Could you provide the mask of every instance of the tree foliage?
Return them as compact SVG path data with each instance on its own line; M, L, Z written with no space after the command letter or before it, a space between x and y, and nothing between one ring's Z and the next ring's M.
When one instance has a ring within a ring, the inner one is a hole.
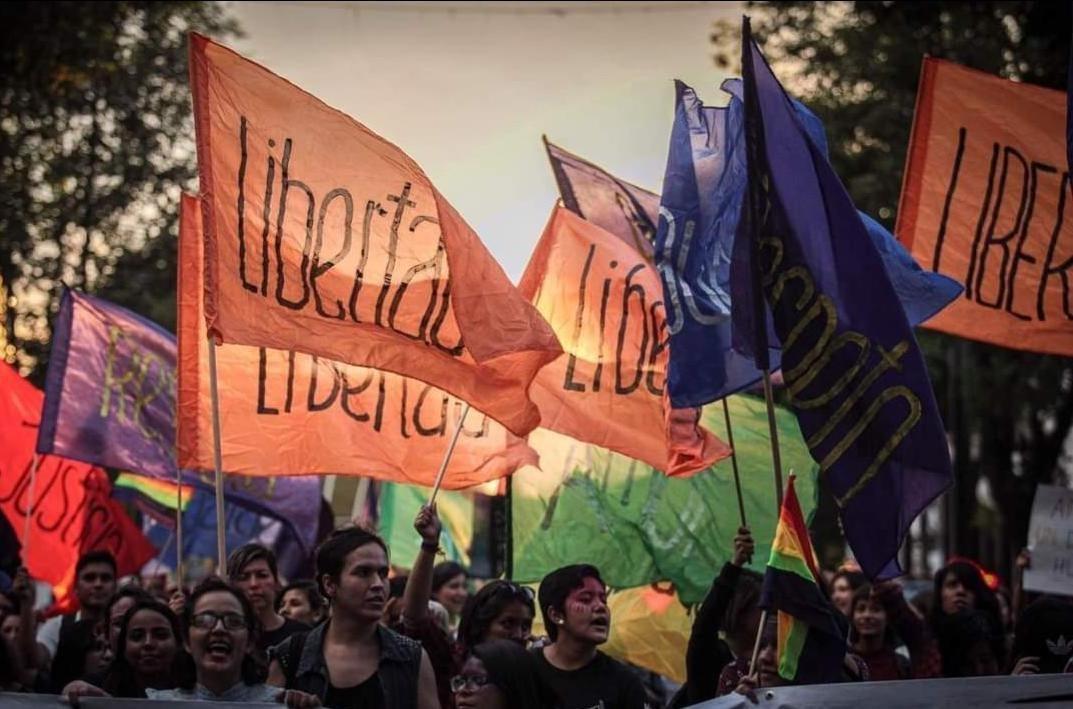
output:
M49 336L48 322L61 284L103 294L170 327L174 324L175 240L180 190L194 187L195 155L187 74L186 34L190 29L225 38L238 30L215 2L25 2L0 5L0 185L0 288L7 299L0 339L0 357L41 373Z
M755 35L788 89L811 106L826 123L832 162L858 206L892 227L897 207L922 58L927 55L948 59L992 74L1064 90L1070 49L1071 6L1067 3L1033 2L932 3L928 2L854 2L827 3L749 2ZM1073 417L1073 362L1067 359L1005 349L922 331L918 332L955 451L956 486L949 509L955 517L949 546L1004 569L1025 540L1031 501L1037 483L1052 483L1069 463L1062 454ZM715 27L716 62L736 71L740 54L739 27L726 24ZM991 496L979 496L980 479L985 481Z

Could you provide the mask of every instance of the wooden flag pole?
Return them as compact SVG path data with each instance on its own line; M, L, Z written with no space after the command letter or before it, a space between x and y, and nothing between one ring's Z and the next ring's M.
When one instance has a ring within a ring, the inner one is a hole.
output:
M40 455L35 450L32 460L31 473L29 487L29 499L24 524L24 532L22 540L22 550L21 552L24 566L28 564L28 554L31 525L31 520L33 512L36 478L40 462Z
M429 499L428 506L432 506L440 489L447 467L463 426L464 421L470 409L470 404L466 402L458 421L449 444L442 461L434 483L433 489Z
M505 483L505 532L506 536L505 543L505 579L513 582L514 568L513 523L513 475L507 475Z
M773 392L769 372L766 368L763 372L764 395L766 399L770 438L776 491L777 509L781 510L783 497L783 480L777 427L773 397Z
M748 670L747 675L751 675L754 673L759 652L761 645L761 641L768 614L768 610L763 610L761 616L752 654Z
M184 550L183 545L182 522L182 502L183 498L182 493L181 470L177 468L176 528L175 533L177 549L176 580L179 588L183 588L183 554Z
M743 499L743 495L733 435L729 408L727 399L725 396L722 401L726 426L728 442L731 448L731 459L742 528L747 526L746 516Z
M218 574L222 577L227 578L226 540L223 473L222 475L221 430L219 418L219 407L215 342L210 335L209 340L209 367L214 449L217 548L218 556Z

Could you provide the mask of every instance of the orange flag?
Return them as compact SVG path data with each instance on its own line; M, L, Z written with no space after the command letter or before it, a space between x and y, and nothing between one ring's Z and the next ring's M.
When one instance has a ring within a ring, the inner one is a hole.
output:
M658 273L642 254L621 239L561 207L555 208L519 285L553 327L568 351L540 372L531 391L542 415L542 427L637 458L674 477L696 473L730 454L730 449L698 424L700 409L672 409L664 387L668 358L663 293Z
M540 416L526 392L538 370L562 352L549 326L515 288L469 226L436 190L419 166L394 145L275 74L201 35L190 35L190 55L205 238L205 310L209 331L218 341L298 351L405 375L442 387L521 436L538 426Z
M217 370L222 439L222 462L224 471L243 475L354 474L405 483L431 486L464 404L433 386L392 373L345 365L306 354L228 344L217 347ZM202 248L200 207L197 198L183 194L180 221L178 303L178 464L185 469L209 471L214 469L208 367L208 345L202 305ZM469 411L442 485L447 489L467 487L507 475L526 464L537 464L537 455L524 441L476 410Z
M73 591L76 563L81 553L101 549L110 551L116 559L120 576L137 572L157 552L119 504L111 498L111 484L104 470L85 463L50 455L41 456L31 494L33 460L44 397L43 393L21 377L9 365L0 363L0 507L20 539L23 562L33 577L52 584L55 597L54 612L66 612L78 607ZM28 541L24 536L27 510L32 506Z
M929 328L1006 347L1068 356L1073 355L1073 218L1073 194L1066 165L1066 93L996 77L941 60L925 58L896 230L899 238L923 267L946 274L964 284L963 296L924 325Z

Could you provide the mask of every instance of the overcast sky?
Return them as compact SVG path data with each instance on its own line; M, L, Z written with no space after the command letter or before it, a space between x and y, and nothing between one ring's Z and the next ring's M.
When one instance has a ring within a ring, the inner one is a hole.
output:
M714 64L710 36L715 20L738 18L740 3L663 2L547 3L479 3L448 1L440 3L360 2L256 2L228 3L246 35L234 47L391 140L412 156L475 229L512 278L519 278L558 193L541 143L541 135L639 185L658 191L662 178L673 111L673 78L685 80L709 103L723 103L718 86L724 76Z

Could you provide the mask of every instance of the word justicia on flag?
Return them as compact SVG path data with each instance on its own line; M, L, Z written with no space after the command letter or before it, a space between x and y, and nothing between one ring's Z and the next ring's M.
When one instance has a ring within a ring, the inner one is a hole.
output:
M1067 356L1073 355L1073 293L1070 288L1073 265L1073 186L1070 182L1064 136L1067 102L1063 92L996 77L943 60L924 58L896 230L900 239L922 264L964 283L964 294L953 306L926 323L932 329L1006 347Z
M394 145L275 74L200 35L190 35L190 56L203 210L205 253L205 308L208 331L217 341L297 351L419 379L448 391L522 436L537 426L540 417L526 390L539 369L562 353L555 336L536 310L520 295L476 235L436 189L418 165Z
M175 337L152 322L110 302L65 288L56 322L46 382L44 409L36 451L109 467L133 470L149 475L174 478L175 384Z
M555 208L518 287L531 299L565 344L566 353L543 369L533 384L532 395L541 411L543 427L626 454L673 476L695 473L730 455L730 449L698 425L700 410L672 410L664 389L667 357L665 327L658 274L642 254L621 239L561 207Z
M40 456L35 480L32 485L34 452L43 405L43 394L6 364L0 363L0 508L19 535L23 548L23 560L31 575L53 585L57 610L71 610L78 604L74 594L75 566L81 553L99 549L109 550L116 558L120 575L136 573L156 552L120 505L110 498L111 486L105 471L81 462L50 455ZM26 515L30 516L29 539L23 538Z
M264 348L227 344L217 348L222 465L225 471L255 477L271 485L286 475L313 474L358 474L397 482L431 485L447 444L463 410L463 402L428 384L392 373L348 365L306 354ZM179 358L178 459L185 469L208 471L214 466L207 336L203 314L201 218L198 199L183 195L180 216L178 300ZM526 443L484 414L470 410L443 480L447 490L470 486L507 475L522 465L536 463L536 455Z
M881 259L849 197L822 152L803 127L792 104L750 36L746 22L743 57L749 180L748 198L734 247L731 277L735 345L760 358L768 351L766 319L770 316L782 350L782 369L787 392L807 443L839 507L843 528L857 559L869 577L888 578L900 574L896 555L913 519L952 483L947 442L922 356Z

